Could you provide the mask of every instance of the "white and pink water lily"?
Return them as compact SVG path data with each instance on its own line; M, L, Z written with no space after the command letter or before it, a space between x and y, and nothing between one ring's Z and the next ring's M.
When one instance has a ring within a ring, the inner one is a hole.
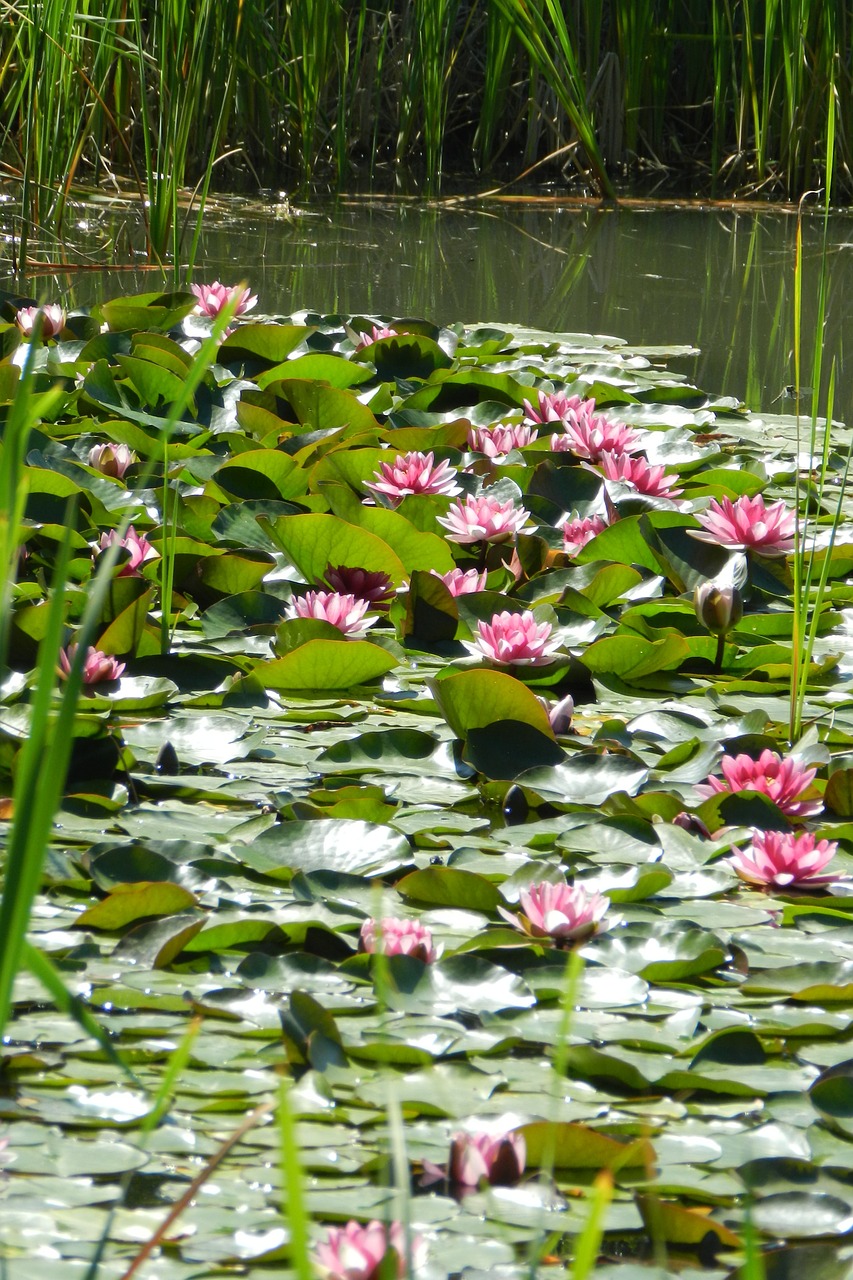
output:
M388 956L399 955L411 956L429 964L438 959L440 952L433 942L431 931L417 920L395 917L384 917L379 919L369 918L361 925L360 938L364 951L371 954L378 952Z
M756 759L744 753L734 756L724 755L719 765L724 776L722 780L712 776L695 789L704 799L719 794L747 791L757 791L769 797L785 815L800 818L813 816L822 811L823 805L819 798L804 798L816 776L816 769L805 765L795 756L784 756L765 748Z
M759 494L753 498L743 495L734 501L724 496L718 501L712 498L706 510L697 514L696 518L703 528L690 531L693 537L708 543L741 551L752 550L766 556L782 556L794 549L797 516L782 499L766 507L763 496Z
M388 1224L375 1220L363 1225L351 1219L344 1227L328 1227L324 1238L316 1246L312 1255L312 1263L319 1280L377 1280L380 1275L387 1275L383 1264L392 1249L396 1258L392 1274L399 1280L407 1276L406 1238L403 1226L398 1221ZM414 1280L418 1271L426 1260L426 1248L420 1237L414 1236L410 1241L412 1273L407 1280Z
M357 351L362 350L382 340L399 336L398 331L392 327L379 325L372 325L369 333L360 331L355 348Z
M748 847L734 849L729 863L740 878L752 884L783 888L804 883L815 884L827 881L832 877L820 875L837 851L837 842L817 839L812 833L805 831L797 833L789 832L753 830L751 841Z
M664 465L650 465L644 457L633 457L626 453L616 453L608 451L601 453L599 463L600 468L608 480L619 483L633 489L638 493L649 496L672 499L683 491L675 486L678 477L667 475Z
M430 570L432 575L440 579L453 597L476 593L486 590L488 570L479 571L475 569L466 570L456 567L444 573L440 573L436 570Z
M469 494L451 504L446 516L438 517L438 522L448 530L448 539L462 545L483 541L496 543L510 540L527 522L529 514L523 507L517 506L511 498L503 502L487 495L475 496Z
M211 284L191 285L190 289L197 299L194 309L196 314L215 319L223 309L233 301L236 302L235 317L242 316L257 305L258 296L252 294L250 287L226 286L215 280Z
M375 481L365 481L365 487L385 499L386 504L392 507L398 506L406 496L419 494L453 496L461 491L456 479L457 472L446 459L435 463L433 453L410 452L397 456L393 463L381 462L375 474Z
M22 334L26 337L31 337L40 321L41 327L41 338L45 340L57 337L64 330L66 323L66 311L59 303L40 306L28 306L20 309L16 312L15 321Z
M531 611L516 613L505 611L494 615L488 623L481 620L477 625L477 633L473 641L465 644L469 651L493 664L538 666L551 664L560 648L559 638L552 638L552 624L547 621L539 621Z
M520 913L513 913L499 907L500 915L533 938L550 938L559 944L569 944L588 937L601 930L610 900L596 892L589 894L580 886L571 886L562 882L555 883L545 881L531 884L519 893Z
M513 449L520 449L536 440L539 431L534 427L525 423L500 423L489 426L471 427L468 431L467 443L470 449L492 459L505 458Z
M612 421L600 415L588 414L577 414L569 417L563 424L563 432L551 436L550 449L555 452L568 452L581 459L595 463L600 462L606 454L629 454L639 450L644 446L635 431L628 425Z
M582 518L578 517L567 520L562 526L563 540L563 550L567 555L574 556L589 542L608 526L606 520L597 515Z
M586 401L579 395L566 396L563 392L547 393L540 390L538 394L537 405L535 409L529 400L523 400L523 407L526 420L535 425L540 425L568 421L580 414L591 413L594 409L594 400Z
M115 657L107 654L90 646L86 652L82 672L82 681L84 685L91 686L118 680L125 670L127 664L117 661ZM72 644L59 652L59 673L62 678L68 678L77 652L77 644Z
M289 611L289 616L295 618L319 620L329 623L347 636L358 637L364 634L378 619L364 617L371 603L366 599L360 599L351 594L323 591L308 591L304 595L294 596Z
M138 461L138 455L125 444L121 443L114 444L110 443L95 445L88 453L88 464L103 475L113 478L123 479L131 465Z
M452 1184L466 1188L475 1188L485 1184L493 1186L515 1186L524 1172L526 1160L526 1145L522 1133L514 1131L498 1130L490 1132L474 1133L462 1131L453 1135L447 1171L448 1180Z
M159 558L160 554L144 535L138 533L132 524L122 538L115 529L101 535L99 547L102 551L116 543L128 553L128 557L120 566L117 577L141 577L140 569L143 565Z

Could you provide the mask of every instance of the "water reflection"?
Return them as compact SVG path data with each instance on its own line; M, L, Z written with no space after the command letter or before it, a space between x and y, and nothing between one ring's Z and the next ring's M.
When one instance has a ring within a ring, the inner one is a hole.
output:
M701 354L679 366L703 387L741 397L750 407L792 411L784 389L795 381L792 356L795 216L781 211L595 209L519 203L429 207L378 201L370 204L345 202L289 219L281 206L234 204L206 227L196 277L248 278L267 312L285 314L305 306L321 311L424 316L439 322L493 320L560 331L610 333L637 345L696 345ZM825 337L825 374L837 359L836 415L853 421L853 399L843 340L853 297L853 216L836 213L830 227L831 278ZM158 288L158 274L142 270L33 278L33 290L80 305L110 293ZM804 223L803 383L810 380L822 222L812 214ZM138 242L124 213L116 224L125 242Z

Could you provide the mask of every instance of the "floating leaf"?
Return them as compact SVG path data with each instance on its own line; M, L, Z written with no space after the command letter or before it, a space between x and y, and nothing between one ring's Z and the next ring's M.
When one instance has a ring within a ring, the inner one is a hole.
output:
M316 638L308 641L277 660L256 664L252 673L269 689L316 691L347 689L375 680L398 665L397 659L385 649L368 641L343 639L337 640Z
M82 912L75 922L78 927L88 927L109 930L117 930L136 920L151 916L174 915L198 904L195 895L182 886L164 881L151 882L137 881L131 884L117 886L107 898Z

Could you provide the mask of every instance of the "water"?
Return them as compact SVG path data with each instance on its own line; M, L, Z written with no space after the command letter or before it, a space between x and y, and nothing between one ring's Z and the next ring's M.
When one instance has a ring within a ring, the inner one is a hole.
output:
M288 217L286 206L235 201L221 204L205 231L195 279L249 280L264 311L284 315L306 306L324 312L426 317L438 323L492 321L557 330L612 334L634 345L695 345L701 353L675 365L706 390L738 396L751 408L790 412L795 404L786 391L794 382L793 341L795 214L784 210L749 211L682 207L598 209L541 202L444 203L441 207L381 201L346 202ZM829 234L830 287L824 348L825 372L837 360L836 416L853 422L853 382L844 337L853 304L853 214L833 214ZM33 278L32 291L84 305L110 294L159 288L159 273L142 270L109 274L98 271ZM810 384L823 223L811 213L804 219L803 387ZM93 209L81 216L81 238L114 237L121 251L143 240L130 215Z

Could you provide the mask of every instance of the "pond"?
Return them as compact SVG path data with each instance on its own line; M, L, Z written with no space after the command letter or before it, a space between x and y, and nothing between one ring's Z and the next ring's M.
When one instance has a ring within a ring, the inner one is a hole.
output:
M292 212L285 203L219 202L203 236L196 278L218 277L228 282L245 275L265 312L287 314L306 306L318 311L419 316L436 323L494 321L555 331L606 333L636 345L693 345L700 354L674 365L702 388L739 397L753 410L790 411L794 402L785 393L794 381L792 350L796 213L793 209L668 206L598 208L541 201L445 202L439 206L387 201L350 201ZM835 213L829 224L830 295L826 326L825 369L838 357L836 415L848 422L853 414L853 381L845 364L844 338L853 305L853 214ZM43 280L44 295L67 291L68 301L81 306L121 292L156 288L160 273L147 271L112 273L90 270ZM823 219L813 212L804 218L803 385L811 364ZM120 251L144 243L134 216L124 210L82 210L78 230L85 248L114 239Z
M342 1222L408 1220L428 1255L417 1280L546 1277L559 1262L597 1280L729 1279L752 1230L771 1253L767 1276L845 1274L851 1220L853 700L845 619L852 597L851 505L839 485L851 432L837 428L824 479L805 492L788 383L795 223L790 215L576 210L345 205L293 220L236 207L206 234L199 279L248 277L264 311L296 322L242 320L220 344L188 291L159 296L154 272L79 273L63 283L63 300L94 310L64 318L32 354L39 392L28 435L18 376L26 317L0 325L0 493L26 495L6 557L10 607L0 613L0 837L6 885L17 886L32 940L10 998L14 935L0 902L0 1006L11 1004L0 1077L0 1274L6 1280L204 1280L313 1274L301 1234L340 1279ZM833 220L829 348L842 353L846 219ZM86 681L66 733L43 736L55 668ZM806 519L817 540L812 597L790 553ZM345 324L340 311L394 316L395 334ZM273 1117L283 1079L298 1126L300 1178L284 1107ZM812 278L803 298L805 344L815 326ZM811 278L821 228L805 227ZM763 408L760 420L741 411L732 392Z

